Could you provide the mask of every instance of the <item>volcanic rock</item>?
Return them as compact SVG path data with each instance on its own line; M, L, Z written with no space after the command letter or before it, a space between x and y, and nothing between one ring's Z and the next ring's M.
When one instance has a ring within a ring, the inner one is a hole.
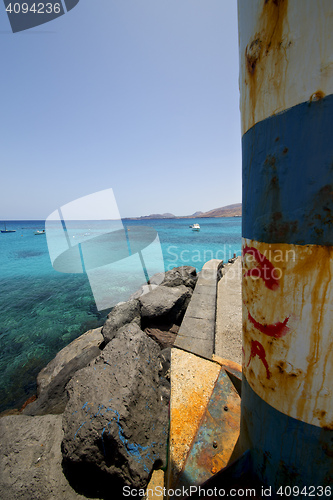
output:
M195 267L189 266L179 266L181 267L174 268L170 270L165 273L164 278L161 284L163 286L173 287L177 287L183 285L194 289L197 279L197 275ZM161 273L158 273L151 278L150 281L151 284L160 283L161 279Z
M40 372L37 377L37 399L33 402L29 404L23 409L22 413L26 415L34 415L59 414L63 412L68 401L67 394L65 387L76 371L84 367L101 353L100 348L103 342L103 337L101 333L101 327L90 331L83 334L57 353L54 359L45 367Z
M133 488L142 488L146 486L153 469L166 464L168 424L168 406L170 394L170 383L159 375L165 362L159 358L160 352L158 345L145 334L134 322L118 330L113 339L109 342L100 355L87 367L80 370L68 384L69 400L63 417L64 439L62 444L65 473L77 490L87 495L100 495L104 498L109 498L112 490L112 498L121 498L122 489L125 484Z
M73 491L62 470L61 442L63 437L62 424L62 417L58 415L34 416L17 415L0 418L0 432L1 436L0 449L0 494L3 499L10 500L57 500L61 499L72 500L77 500L86 498Z
M139 300L135 299L127 302L121 303L116 305L108 315L107 319L102 328L102 333L104 340L106 344L112 340L118 330L125 325L134 322L140 326L141 322L140 315L140 305Z
M183 285L177 287L159 286L151 292L140 297L142 326L144 328L148 327L152 324L156 325L159 324L172 324L174 323L179 325L184 315L187 306L190 300L192 293L191 289Z

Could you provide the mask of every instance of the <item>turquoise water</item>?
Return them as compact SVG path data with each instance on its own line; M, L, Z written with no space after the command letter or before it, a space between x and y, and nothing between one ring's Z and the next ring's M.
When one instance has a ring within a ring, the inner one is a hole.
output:
M64 346L89 329L102 325L109 310L98 312L87 276L83 274L65 274L55 271L51 264L45 235L35 236L34 231L44 229L44 221L9 221L6 229L16 229L16 233L0 234L0 248L1 252L0 273L0 411L13 407L20 407L36 390L36 375ZM226 260L241 251L241 218L200 219L201 232L194 232L188 226L197 220L183 219L132 221L124 221L125 226L141 225L153 227L158 233L164 257L165 271L181 265L193 265L199 271L207 260L214 258ZM133 291L130 272L124 281L118 284L119 300L126 300Z

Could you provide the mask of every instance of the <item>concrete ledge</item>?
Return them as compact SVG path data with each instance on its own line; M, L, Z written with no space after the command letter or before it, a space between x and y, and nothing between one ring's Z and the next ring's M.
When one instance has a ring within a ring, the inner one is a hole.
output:
M212 259L205 264L199 274L198 280L193 293L191 301L188 307L181 325L174 346L206 358L211 359L214 352L215 336L217 283L220 269L222 265L222 261L216 259Z
M242 263L239 256L234 263L223 269L223 277L218 284L217 291L217 307L215 341L215 354L223 358L229 359L241 364L242 360L242 293L241 289L242 279Z
M210 294L202 293L202 286L199 292L199 289L192 297L189 305L187 309L187 318L197 318L210 320L214 321L215 315L215 309L212 305L212 298Z

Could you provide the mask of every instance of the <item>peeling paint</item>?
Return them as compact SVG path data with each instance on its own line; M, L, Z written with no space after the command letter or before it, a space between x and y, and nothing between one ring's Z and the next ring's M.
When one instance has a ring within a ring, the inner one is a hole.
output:
M316 0L314 16L314 0L302 0L301 5L297 1L279 0L238 0L240 76L242 128L243 134L259 121L305 101L313 101L333 92L332 76L333 72L333 39L331 26L332 20L332 0ZM307 34L312 32L317 34L316 43ZM309 61L311 61L311 69L309 72Z
M247 260L243 259L243 322L244 374L254 391L273 407L286 414L309 423L323 427L331 424L333 412L333 400L330 388L333 377L333 348L331 340L333 333L332 311L333 295L333 250L332 246L273 244L267 244L245 239L244 248L253 247L263 254L270 255L273 263L281 272L278 289L272 290L268 289L262 280L255 279L247 272L249 264ZM277 255L288 256L289 249L293 250L293 258L283 260L275 263L274 259ZM258 347L257 341L263 348Z

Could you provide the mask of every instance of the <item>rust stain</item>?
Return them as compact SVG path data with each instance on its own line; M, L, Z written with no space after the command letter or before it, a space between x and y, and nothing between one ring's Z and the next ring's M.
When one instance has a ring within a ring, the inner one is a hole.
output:
M229 369L234 370L239 372L239 373L241 377L241 373L242 369L241 365L231 360L224 358L221 357L214 354L213 355L213 360L228 370Z
M178 443L178 444L182 442L187 443L195 434L207 404L207 399L202 392L191 390L191 397L187 404L181 404L172 409L171 415L172 421L172 439Z
M333 456L333 451L331 448L330 450L328 446L326 443L322 445L322 449L323 449L326 455L332 458ZM330 430L332 430L331 428Z
M269 70L269 79L273 85L278 86L286 70L286 50L292 42L286 41L284 34L284 25L287 17L288 5L288 0L267 0L264 4L255 35L253 39L245 48L245 65L246 69L245 82L248 89L248 95L245 99L250 101L244 105L249 107L249 117L246 117L245 109L242 110L242 119L248 121L250 116L251 119L248 127L243 127L244 131L251 126L255 124L255 120L258 97L264 82L268 77L267 73ZM272 57L272 61L270 62L269 69L266 69L267 63L265 60L268 56Z
M258 61L260 59L262 48L262 43L260 39L261 38L256 38L256 39L252 41L250 45L246 47L245 53L246 65L248 72L252 75L253 75Z
M317 90L317 91L313 93L310 97L310 102L313 102L318 101L324 98L325 97L325 93L322 91L321 90Z
M215 408L212 415L208 409L201 423L201 431L207 439L207 445L197 449L195 456L195 462L191 462L191 471L198 467L201 470L200 475L201 479L204 470L205 479L209 478L211 474L214 474L226 467L232 458L239 435L240 431L240 414L241 410L240 399L236 391L228 379L222 379L220 388L223 388L222 392L216 391L214 395L214 404ZM189 473L185 465L184 474ZM201 442L202 438L197 442ZM218 407L218 412L215 411Z
M171 375L171 394L170 417L170 458L171 468L169 476L169 484L174 484L184 465L189 450L207 406L210 397L221 368L217 363L200 358L192 354L178 350L172 350Z
M33 402L37 399L37 395L32 395L34 396L29 397L22 406L19 410L19 412L22 412L25 408L28 405Z
M319 376L317 372L320 359L324 354L324 347L322 338L323 322L325 318L325 302L329 299L328 288L331 281L330 273L326 273L328 268L326 262L331 260L333 247L322 247L327 256L323 255L321 260L316 267L315 279L312 283L311 294L311 301L312 307L310 320L312 326L310 336L310 350L307 357L308 365L302 393L297 403L298 418L302 418L305 410L309 404L309 394L312 394L312 388L315 378ZM325 429L326 422L321 419L320 424ZM319 391L315 399L318 400ZM318 403L316 400L316 408L318 408ZM321 384L323 388L324 380ZM327 364L327 356L326 361Z
M272 260L276 250L292 248L296 257L281 263L282 273L279 289L274 292L266 290L260 279L252 283L249 276L243 279L243 290L245 302L243 314L244 323L243 340L245 355L244 373L251 386L263 399L276 408L293 417L321 427L326 430L333 429L333 407L331 393L331 382L333 375L333 347L330 341L333 326L331 322L333 290L332 280L333 274L333 246L308 245L266 244L245 240L243 246L255 246L262 254L271 250ZM291 315L287 325L291 330L282 338L269 338L248 319L248 310L257 320L264 324L283 320L283 316ZM324 188L327 198L332 196L331 185ZM253 351L254 342L260 342L263 348ZM268 377L267 366L263 361L267 361L270 377Z
M176 482L176 479L182 470L189 450L198 428L206 407L207 401L203 400L202 393L192 393L191 404L178 405L177 408L172 408L170 418L171 422L170 429L170 441L172 464L173 471L172 469L169 479L172 485Z
M274 212L271 217L271 219L267 227L268 237L273 238L277 238L282 240L286 240L289 236L291 234L297 231L298 225L298 221L294 220L288 221L283 219L281 212ZM279 183L275 178L275 182L272 178L271 187L273 188Z
M333 429L333 421L332 423L324 425L321 427L325 430L332 431Z
M298 369L296 369L289 363L283 360L280 360L276 365L279 374L286 376L284 377L296 378L302 375L304 375L303 374L302 370ZM288 381L285 382L289 383Z

